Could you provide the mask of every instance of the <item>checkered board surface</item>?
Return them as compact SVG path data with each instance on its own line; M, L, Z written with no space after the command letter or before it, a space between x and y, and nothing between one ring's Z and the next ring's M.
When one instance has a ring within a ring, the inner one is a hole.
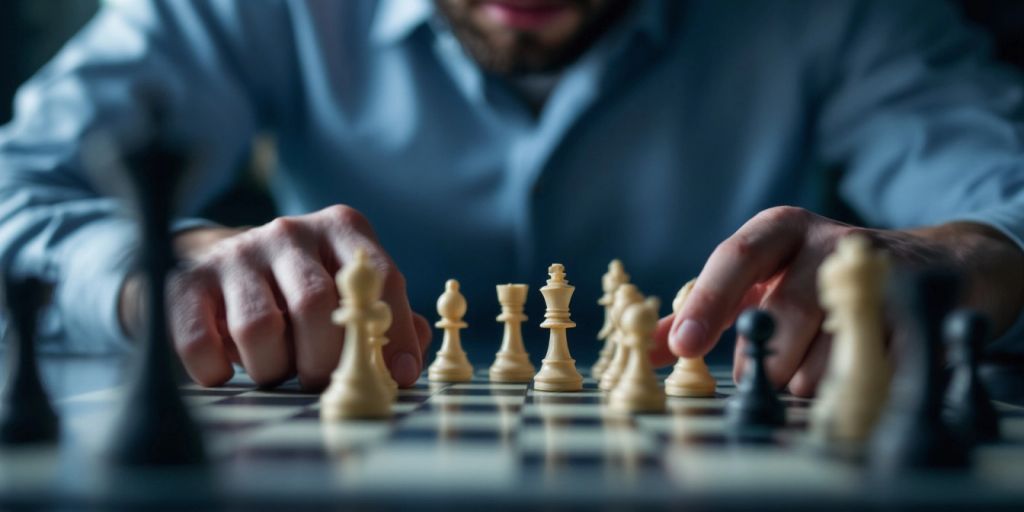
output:
M761 437L735 437L725 425L724 402L734 390L728 370L715 369L720 391L715 398L697 399L670 398L665 414L624 416L609 411L591 379L580 393L548 393L536 391L526 384L490 384L482 372L471 383L435 384L421 380L413 389L401 390L390 420L325 423L319 419L318 395L302 393L293 382L272 390L257 390L243 374L221 388L183 387L183 394L204 431L211 456L228 490L242 494L286 492L304 496L350 492L405 492L442 496L446 493L521 496L534 492L556 492L560 496L595 496L758 495L798 490L806 496L839 497L861 493L862 471L854 465L820 456L807 441L806 426L811 401L785 396L788 426ZM990 491L1024 493L1024 409L999 403L1006 441L978 449L969 478L976 491L979 480ZM108 402L115 396L104 392L72 398L70 403Z

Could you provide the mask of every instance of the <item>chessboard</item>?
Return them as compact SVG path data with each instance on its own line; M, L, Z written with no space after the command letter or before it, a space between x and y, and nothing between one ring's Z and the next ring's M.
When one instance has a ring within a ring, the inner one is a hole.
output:
M716 398L669 398L666 414L622 415L608 410L593 380L587 380L581 393L550 393L534 390L530 384L491 384L482 371L469 383L437 384L421 379L414 388L401 390L391 419L321 422L317 394L302 393L294 381L273 389L257 389L243 373L219 388L184 385L182 392L204 432L213 470L209 475L217 502L247 509L336 508L342 504L377 509L417 507L474 508L487 503L491 508L537 506L675 508L683 504L714 506L718 509L781 509L885 507L895 504L983 504L987 507L1014 507L1024 502L1024 408L997 402L1005 440L976 449L971 470L898 481L874 482L858 464L823 456L806 437L810 401L785 395L787 426L757 435L736 435L725 426L724 405L734 388L728 368L712 368L719 384ZM21 464L18 477L0 470L0 496L12 497L12 484L30 504L33 488L60 503L118 503L117 498L75 495L105 488L88 482L90 455L101 448L120 402L120 388L109 388L69 397L56 402L66 423L62 450L79 454L59 457L71 466L52 470L37 481L26 475L47 465L41 463Z

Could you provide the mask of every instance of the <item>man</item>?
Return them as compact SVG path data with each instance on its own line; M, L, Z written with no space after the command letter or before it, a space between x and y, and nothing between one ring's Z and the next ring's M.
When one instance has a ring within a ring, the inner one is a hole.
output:
M609 258L622 257L643 291L669 297L705 261L691 298L676 317L662 319L654 358L659 362L707 353L743 307L759 304L777 316L776 355L768 361L771 380L799 395L812 394L829 353L813 281L818 264L843 235L862 231L903 265L950 264L970 279L963 302L986 312L1004 337L992 350L1019 349L1013 329L1024 299L1024 151L1020 79L988 62L981 41L938 2L775 2L564 0L209 1L148 1L109 2L93 22L19 93L16 117L0 137L0 251L15 271L57 280L55 308L72 350L119 346L136 326L138 286L124 265L132 250L132 234L119 203L99 194L81 163L82 141L97 130L128 141L142 128L143 90L158 89L169 101L172 132L204 156L184 198L191 213L230 180L230 170L256 131L274 132L282 161L270 187L284 217L254 228L230 228L184 217L176 226L178 248L189 263L170 283L170 311L175 347L193 379L208 386L225 382L238 362L263 386L297 375L304 387L321 389L338 360L340 333L328 320L338 298L331 276L362 247L387 276L384 297L395 313L385 360L400 385L411 385L421 370L431 328L410 304L426 312L447 277L459 277L474 309L490 317L494 283L516 280L540 281L548 262L563 261L588 302ZM857 228L818 215L835 174L839 196L873 229Z

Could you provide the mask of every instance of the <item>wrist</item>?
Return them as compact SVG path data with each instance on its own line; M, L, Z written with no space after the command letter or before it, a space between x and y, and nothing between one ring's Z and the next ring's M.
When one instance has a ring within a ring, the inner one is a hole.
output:
M953 266L964 273L966 280L961 303L988 315L992 322L993 334L999 336L1014 323L1024 309L1024 249L998 230L988 225L971 222L955 222L909 232L940 247L943 253L949 257Z

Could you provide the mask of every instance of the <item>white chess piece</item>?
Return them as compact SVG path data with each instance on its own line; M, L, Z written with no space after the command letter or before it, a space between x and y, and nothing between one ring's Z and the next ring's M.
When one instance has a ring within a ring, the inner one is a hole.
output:
M369 323L371 341L373 348L373 352L372 356L380 377L391 392L393 397L397 397L398 384L391 375L384 361L383 354L383 347L390 341L386 334L392 323L392 314L389 306L384 301L378 301L373 305L374 311L373 319Z
M496 286L498 299L502 309L501 313L496 320L504 323L504 332L501 346L489 371L490 380L496 382L530 382L536 370L530 361L523 343L521 325L528 318L523 312L528 290L528 286L524 284L507 284Z
M575 288L567 283L563 265L555 263L548 268L549 278L546 285L540 290L544 297L546 304L545 321L539 326L550 330L548 350L540 370L534 378L534 388L543 391L578 391L582 389L582 377L576 369L574 360L569 353L566 330L577 325L570 320L569 304Z
M591 370L591 377L600 382L602 374L608 366L613 356L616 346L611 336L614 330L614 324L611 317L611 311L614 300L614 292L620 285L629 281L629 276L624 270L622 261L615 259L610 262L607 272L602 277L602 288L603 294L597 303L604 307L604 323L597 336L598 340L603 340L604 344L599 354L599 358Z
M445 291L439 298L437 302L437 311L441 319L434 325L444 331L441 349L437 352L435 360L428 369L428 380L436 382L467 382L472 380L473 369L461 345L460 330L469 326L462 320L467 310L467 301L459 291L459 282L454 279L448 279Z
M336 279L341 298L340 307L333 315L334 322L345 326L345 339L339 366L333 373L330 385L321 396L321 418L330 421L349 418L383 418L391 415L392 393L381 378L372 358L370 323L380 321L381 309L373 307L381 295L382 277L369 263L365 251L360 250L356 253L354 261L339 272Z
M838 451L856 450L869 436L887 400L890 372L885 350L885 332L883 316L884 291L890 264L886 253L873 249L865 237L853 235L840 239L835 251L819 266L818 277L819 299L827 314L823 329L833 334L830 358L819 396L810 413L812 435L818 440L829 444Z
M620 341L620 350L624 349L627 354L627 364L619 380L609 394L609 406L614 410L631 413L644 413L661 412L665 410L666 397L652 366L649 353L653 343L653 334L658 321L659 299L652 297L643 302L631 304L625 308L619 320L620 331L623 335Z
M716 382L709 369L702 357L686 358L680 357L674 366L673 371L665 381L665 393L671 396L682 397L714 397L716 389ZM673 313L678 314L692 290L696 279L691 279L678 292L672 304Z
M619 320L625 308L634 303L642 302L643 296L635 285L628 283L624 283L617 288L614 298L611 313L613 325L610 337L617 347L608 366L603 373L598 387L604 391L611 391L617 383L626 365L627 360L626 353L621 347L622 335Z

